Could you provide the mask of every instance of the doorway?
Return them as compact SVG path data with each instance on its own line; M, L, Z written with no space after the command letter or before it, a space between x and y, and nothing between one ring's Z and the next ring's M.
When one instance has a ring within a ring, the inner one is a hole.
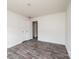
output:
M32 29L33 34L33 38L34 40L38 40L38 21L33 21L32 23L32 27L33 31Z

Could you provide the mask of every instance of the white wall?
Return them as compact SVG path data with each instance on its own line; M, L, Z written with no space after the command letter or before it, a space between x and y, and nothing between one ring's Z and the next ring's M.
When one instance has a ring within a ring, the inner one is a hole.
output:
M65 43L66 41L66 47L68 51L69 55L71 55L71 24L70 26L71 22L71 9L70 4L68 8L67 7L66 18L66 38Z
M38 39L42 41L51 42L61 44L65 44L65 15L66 17L65 12L60 12L62 13L58 13L49 15L43 16L36 18L33 19L33 21L37 20L38 22Z
M7 34L8 32L7 36L8 38L7 39L8 43L7 41L8 47L7 45L8 48L20 43L21 42L25 40L31 39L32 37L32 33L31 20L29 20L29 19L25 17L15 13L11 11L6 12L8 13L7 16L7 30L8 28Z

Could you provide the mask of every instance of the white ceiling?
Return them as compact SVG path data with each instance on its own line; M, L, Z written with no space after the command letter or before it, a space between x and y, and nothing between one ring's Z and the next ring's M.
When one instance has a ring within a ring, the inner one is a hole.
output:
M66 10L68 4L68 0L7 0L7 3L8 9L15 12L28 17L31 16L32 17L36 17L48 14L53 13L61 12ZM26 4L30 3L32 5L29 6Z

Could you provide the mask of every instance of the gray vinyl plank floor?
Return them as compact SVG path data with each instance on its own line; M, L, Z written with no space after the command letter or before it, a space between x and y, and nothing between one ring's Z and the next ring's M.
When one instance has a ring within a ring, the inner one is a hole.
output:
M68 55L67 51L64 45L52 43L45 42L39 41L26 40L28 41L25 41L13 47L7 49L7 55L8 53L7 58L10 59L70 59Z

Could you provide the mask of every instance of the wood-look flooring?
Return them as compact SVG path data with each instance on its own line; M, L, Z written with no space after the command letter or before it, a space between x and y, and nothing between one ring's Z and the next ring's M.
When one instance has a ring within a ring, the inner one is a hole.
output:
M39 41L27 40L29 41L25 41L13 47L9 48L8 49L7 54L8 54L7 58L10 59L70 59L68 55L67 51L64 45L57 44L45 42Z

